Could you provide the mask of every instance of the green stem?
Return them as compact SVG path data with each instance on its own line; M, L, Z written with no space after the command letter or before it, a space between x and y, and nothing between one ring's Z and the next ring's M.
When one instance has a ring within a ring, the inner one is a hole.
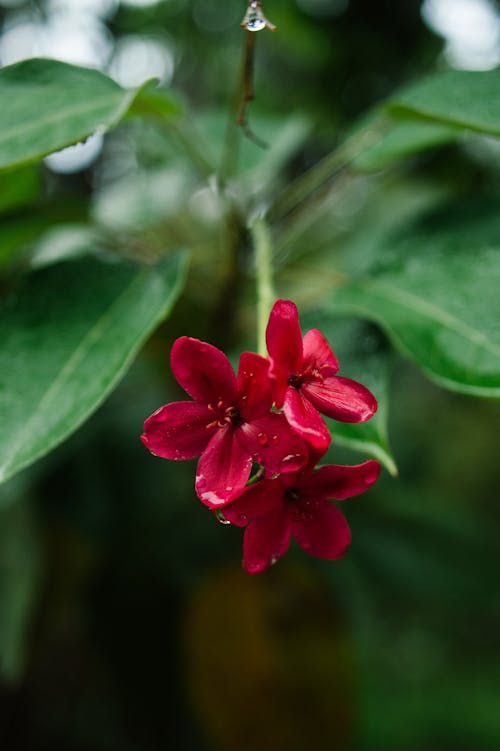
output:
M269 314L275 297L273 288L272 275L272 245L269 227L262 218L258 217L252 221L249 227L255 250L255 261L257 292L257 329L258 353L266 357L266 330Z
M238 124L238 113L240 109L242 96L243 96L247 50L246 34L243 43L241 63L237 76L237 82L230 100L229 110L220 166L218 173L219 184L223 188L229 178L235 174L237 166L241 136L241 128Z

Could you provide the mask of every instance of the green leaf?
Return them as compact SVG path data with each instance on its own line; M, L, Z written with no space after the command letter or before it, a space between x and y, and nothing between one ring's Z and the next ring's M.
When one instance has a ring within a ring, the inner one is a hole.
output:
M482 71L470 71L450 70L435 74L402 89L393 96L386 106L389 114L415 118L420 118L496 136L500 136L500 99L498 95L500 88L500 70Z
M352 163L352 168L359 172L369 172L383 169L392 165L403 159L436 147L445 145L457 140L461 135L460 129L432 122L411 120L395 121L384 118L372 118L364 122L363 129L366 136L363 140L369 144L361 150Z
M425 371L430 378L449 389L478 396L500 397L500 258L500 218L497 205L483 205L467 205L433 215L397 234L380 239L372 250L378 262L367 275L347 279L344 285L337 288L331 298L331 310L366 317L378 323L388 334L397 348Z
M163 121L178 117L184 114L184 107L180 99L164 89L155 88L155 81L148 81L141 87L131 105L129 114L134 115L146 116Z
M68 436L95 410L124 374L143 342L170 310L180 291L184 279L186 266L184 254L173 254L155 268L139 268L88 259L51 266L29 277L25 285L8 299L0 316L0 475L1 482L45 454Z
M9 168L40 159L50 153L83 140L95 132L103 133L117 125L142 91L148 91L149 81L142 90L125 90L107 76L96 70L80 67L49 59L29 59L0 69L0 101L10 103L0 109L0 168Z
M379 460L391 475L396 476L398 471L388 443L387 430L389 390L390 357L377 335L364 324L323 311L315 311L301 316L302 327L304 331L314 328L320 329L339 359L342 375L360 381L374 393L378 402L378 411L367 423L347 424L325 418L332 434L333 448L331 460L335 462L335 445L342 446L365 454Z

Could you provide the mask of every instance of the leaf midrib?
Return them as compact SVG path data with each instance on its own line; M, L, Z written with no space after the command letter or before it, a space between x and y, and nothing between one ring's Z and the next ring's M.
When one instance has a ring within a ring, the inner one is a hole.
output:
M385 298L389 297L394 301L411 310L416 311L423 316L440 323L445 327L459 334L465 339L481 346L495 356L500 357L500 346L491 341L486 335L440 307L421 298L416 295L387 282L382 282L378 280L372 280L364 285L367 290L371 288L383 292Z
M0 132L0 146L14 136L24 135L30 132L65 119L86 113L91 114L96 111L109 101L110 96L116 92L110 92L108 95L93 99L91 106L85 103L65 109L61 115L61 110L52 113L44 118L40 118L26 124L14 126L6 131ZM117 102L117 111L114 117L119 116L120 112L119 102ZM86 130L82 132L82 138L88 132ZM124 99L127 92L123 92ZM116 94L121 93L117 91Z
M438 114L433 111L415 105L407 104L397 100L394 100L385 105L385 109L396 119L400 118L409 119L414 122L424 122L451 127L455 129L467 130L496 137L500 137L500 129L492 126L494 125L484 125L466 118L464 119L457 116L449 116Z
M129 295L136 286L141 286L146 272L142 272L130 282L127 286L97 320L65 363L52 383L41 396L31 416L25 424L23 429L18 435L17 440L12 444L6 459L0 469L0 483L5 478L24 442L26 435L33 431L33 426L39 419L40 414L46 411L48 405L54 401L58 395L62 386L68 378L76 369L106 328L107 323L115 314L116 309L122 305L123 299Z

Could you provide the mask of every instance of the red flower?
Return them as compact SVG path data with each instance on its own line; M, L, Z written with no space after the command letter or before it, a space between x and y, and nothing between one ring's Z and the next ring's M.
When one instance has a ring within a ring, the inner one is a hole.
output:
M227 357L213 345L185 336L176 340L171 351L171 367L176 380L195 401L174 402L160 408L146 420L141 440L152 453L164 458L181 460L201 456L198 463L195 488L198 496L208 507L220 507L239 495L247 482L254 461L263 465L269 474L293 471L304 465L307 459L307 448L303 440L293 433L283 415L270 412L273 399L270 388L268 360L253 353L243 353L240 358L237 378Z
M328 499L342 500L366 491L378 478L380 467L378 461L370 460L355 466L327 465L314 471L310 462L304 470L280 476L274 479L265 479L245 489L239 498L224 509L224 516L229 522L246 528L243 545L243 562L247 573L259 573L274 563L286 553L292 536L307 553L315 557L332 560L342 557L351 540L350 530L343 514Z
M319 412L342 422L363 422L372 417L377 408L376 400L369 390L356 381L336 375L339 368L338 362L327 341L317 329L310 330L302 338L297 309L292 301L278 300L271 311L266 333L267 345L271 360L271 374L274 384L276 406L283 409L289 424L313 446L319 448L328 446L331 438L327 427Z

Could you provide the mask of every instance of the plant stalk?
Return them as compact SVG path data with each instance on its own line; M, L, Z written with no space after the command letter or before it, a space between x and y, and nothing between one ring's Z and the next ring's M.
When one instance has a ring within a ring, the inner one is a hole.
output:
M267 224L263 218L259 217L253 220L249 227L255 251L255 264L257 295L257 333L258 353L266 357L266 329L270 311L275 297L273 286L272 261L272 244L270 230Z

